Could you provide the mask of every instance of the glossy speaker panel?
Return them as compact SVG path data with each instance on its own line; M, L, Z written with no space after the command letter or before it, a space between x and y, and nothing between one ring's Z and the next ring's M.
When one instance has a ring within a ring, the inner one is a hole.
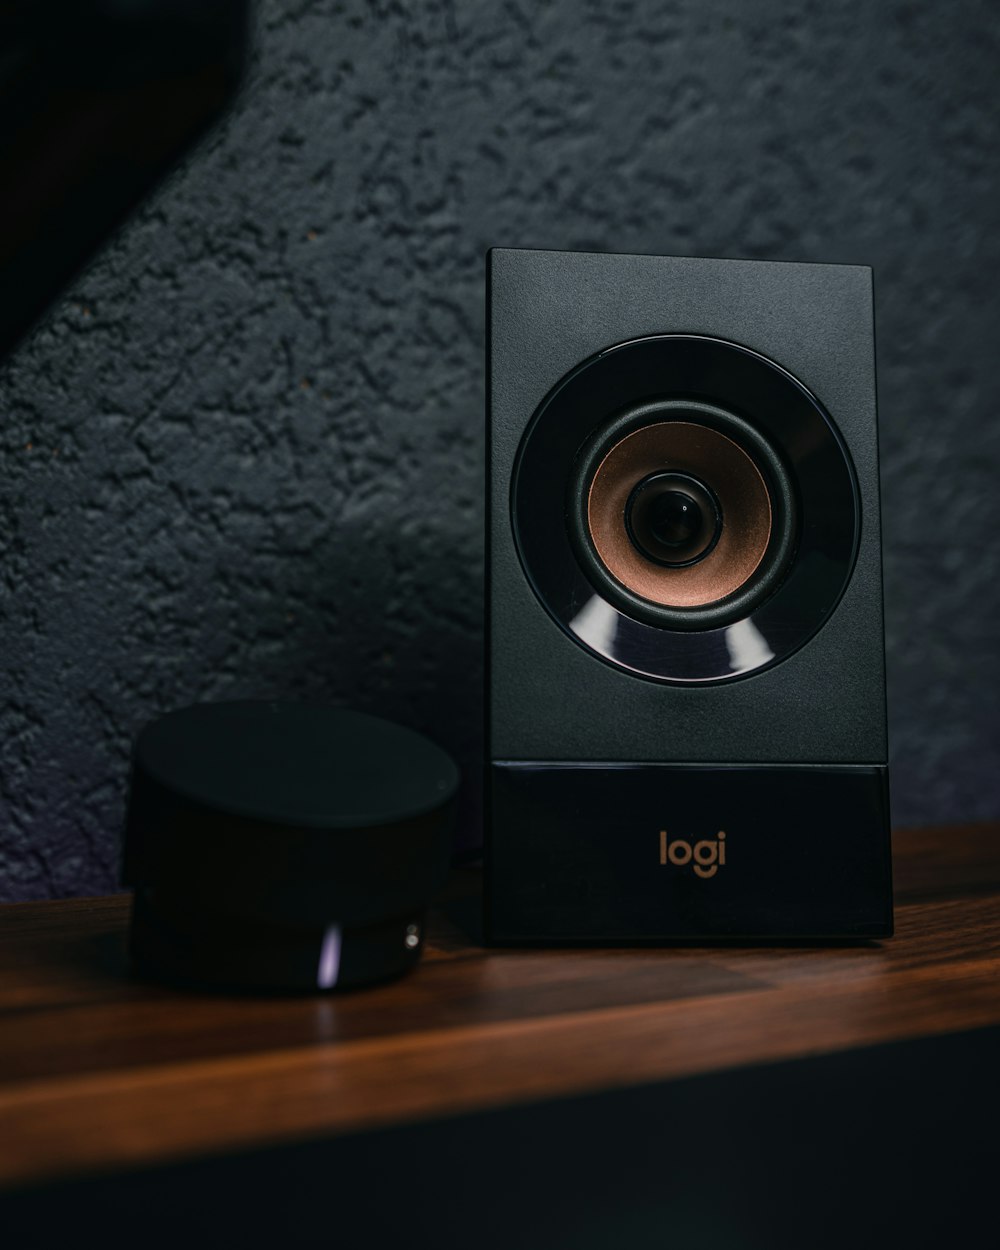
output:
M887 768L867 766L766 767L635 764L495 762L490 777L492 820L504 836L493 839L490 854L488 928L492 942L644 941L734 939L860 939L890 936L892 924Z

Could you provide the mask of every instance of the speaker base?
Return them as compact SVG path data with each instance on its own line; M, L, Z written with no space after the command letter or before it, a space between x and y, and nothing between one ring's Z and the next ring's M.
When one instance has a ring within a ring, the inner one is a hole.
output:
M501 761L489 767L492 826L487 844L486 933L491 944L580 944L736 940L864 940L892 935L892 901L887 767L876 765L694 765Z

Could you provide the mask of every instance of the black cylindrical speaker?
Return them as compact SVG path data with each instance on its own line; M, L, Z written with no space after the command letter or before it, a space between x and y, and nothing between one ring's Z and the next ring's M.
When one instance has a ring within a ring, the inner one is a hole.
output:
M125 839L125 881L135 889L131 936L132 953L139 971L168 979L268 990L331 990L395 976L413 966L422 948L424 913L449 866L458 771L445 752L415 732L377 718L337 708L253 701L195 705L167 715L143 728L135 743Z

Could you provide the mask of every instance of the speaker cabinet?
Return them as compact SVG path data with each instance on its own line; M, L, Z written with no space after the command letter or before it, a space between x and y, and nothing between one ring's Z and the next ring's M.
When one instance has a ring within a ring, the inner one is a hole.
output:
M865 267L494 249L488 257L489 421L487 783L487 936L494 943L638 942L695 939L872 938L892 931L872 278Z

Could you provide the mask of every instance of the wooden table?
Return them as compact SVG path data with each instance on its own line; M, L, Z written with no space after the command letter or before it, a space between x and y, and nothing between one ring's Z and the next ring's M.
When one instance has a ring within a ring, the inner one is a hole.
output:
M856 946L487 951L474 942L477 874L466 871L432 919L425 957L415 973L393 984L338 996L252 998L183 992L130 979L124 949L128 896L10 905L0 909L0 1185L38 1199L68 1183L120 1179L213 1160L286 1158L281 1146L376 1141L370 1130L398 1130L478 1125L482 1136L502 1136L509 1119L481 1114L497 1108L581 1116L581 1107L625 1108L617 1133L629 1137L639 1107L672 1090L697 1090L704 1106L731 1106L735 1079L757 1069L795 1075L812 1059L842 1059L800 1090L819 1089L856 1054L895 1072L919 1042L919 1087L940 1057L981 1112L934 1131L985 1134L969 1158L991 1149L1000 1121L982 1121L998 1103L990 1055L1000 1014L1000 825L902 831L894 839L897 931L890 941ZM665 1166L682 1151L679 1118L658 1137ZM789 1109L800 1096L770 1092L767 1106ZM720 1158L746 1127L738 1124L719 1140ZM803 1149L801 1124L788 1157ZM836 1121L837 1108L813 1113ZM635 1230L630 1245L647 1244Z

